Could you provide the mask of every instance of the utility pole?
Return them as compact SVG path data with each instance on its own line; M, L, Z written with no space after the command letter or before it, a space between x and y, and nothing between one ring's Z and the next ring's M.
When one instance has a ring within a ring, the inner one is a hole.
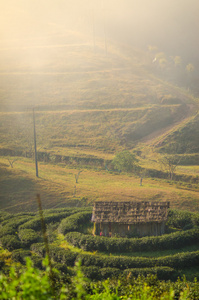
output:
M106 27L105 12L104 1L102 0L102 8L103 22L104 36L105 51L106 57L108 52L107 45L107 40Z
M95 25L94 12L94 8L92 8L92 16L93 30L93 39L94 53L96 49L95 32Z
M34 145L35 159L35 165L36 173L36 177L40 177L38 175L38 169L37 156L37 152L36 137L36 131L35 122L35 118L34 107L33 109L33 125L34 129L33 127L34 131Z

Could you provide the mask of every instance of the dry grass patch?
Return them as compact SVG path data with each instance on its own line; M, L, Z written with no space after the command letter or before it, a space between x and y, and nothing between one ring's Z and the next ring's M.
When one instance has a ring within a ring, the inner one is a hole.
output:
M166 182L161 180L143 179L143 186L139 186L139 178L122 174L111 174L107 172L82 169L79 178L78 183L75 182L75 176L79 170L50 164L39 163L39 179L35 175L34 164L30 159L18 160L15 164L13 170L9 167L6 159L1 157L0 162L2 166L1 171L0 183L2 187L0 192L1 204L1 208L11 211L32 210L37 210L35 198L36 193L40 193L41 195L44 208L49 208L66 206L68 202L72 200L86 198L88 203L97 200L116 200L120 201L127 200L166 200L171 202L171 208L177 208L186 209L194 211L199 211L199 193L183 189L183 186L180 190Z

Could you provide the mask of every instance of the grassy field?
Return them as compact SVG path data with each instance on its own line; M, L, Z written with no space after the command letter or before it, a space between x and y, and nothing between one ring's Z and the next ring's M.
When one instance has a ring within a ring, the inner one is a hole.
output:
M78 183L75 182L75 176L78 172L78 169L62 165L39 163L39 179L35 175L35 166L31 159L24 159L18 158L12 169L6 157L0 157L1 171L0 184L3 187L0 192L1 204L0 208L12 212L24 210L26 211L37 210L36 197L36 193L40 193L44 208L51 208L64 207L70 205L77 205L76 199L80 201L78 205L81 205L81 201L88 204L96 200L156 200L154 201L163 200L170 201L172 208L186 209L192 211L199 211L199 196L198 191L188 189L184 186L177 187L176 184L165 180L145 178L143 180L143 186L140 186L140 178L127 174L111 174L104 170L82 169L79 178Z

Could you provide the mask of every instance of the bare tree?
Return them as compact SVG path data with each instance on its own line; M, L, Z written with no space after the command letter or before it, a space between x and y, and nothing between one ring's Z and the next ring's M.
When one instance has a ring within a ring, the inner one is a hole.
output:
M173 177L177 168L180 163L181 159L182 161L182 155L180 158L175 155L174 155L167 154L163 156L160 160L160 162L163 167L168 173L169 179L172 180L173 180Z
M82 171L80 170L77 175L76 173L75 176L76 183L78 183L79 176Z
M177 144L171 144L169 149L170 153L166 154L163 155L159 160L159 161L162 166L168 173L169 179L172 180L175 174L177 168L184 157L191 149L189 145L187 144L185 144L183 154L182 152ZM182 153L179 155L175 153L177 153Z
M19 159L17 158L11 161L9 158L8 160L11 167L12 169L13 167L14 162L15 162Z

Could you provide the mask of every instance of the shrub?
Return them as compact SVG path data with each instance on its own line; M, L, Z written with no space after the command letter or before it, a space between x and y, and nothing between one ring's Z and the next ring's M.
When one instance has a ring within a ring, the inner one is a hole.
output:
M62 220L58 228L58 231L63 234L66 234L67 232L76 231L80 231L85 224L86 223L88 223L91 219L91 217L92 215L90 211L88 212L77 213L67 218Z
M35 243L31 245L30 250L37 254L38 256L43 257L45 256L45 247L43 243Z
M121 270L132 268L149 268L157 266L174 268L178 269L197 266L199 263L199 251L192 252L187 252L174 255L166 256L157 258L135 257L111 257L95 255L84 254L80 254L76 257L82 261L82 266L95 266L101 268L106 268L108 267L113 268L117 268Z
M138 168L137 162L138 164L138 160L135 155L136 154L131 153L127 150L124 150L124 151L117 153L112 162L113 165L115 169L120 171L131 172L137 168Z
M29 257L31 256L31 252L29 250L17 249L18 250L13 250L12 252L11 259L16 262L21 262L19 263L24 264L26 263L25 258L29 256Z
M12 219L5 220L5 221L1 223L4 226L11 226L16 229L19 226L24 223L28 221L32 218L31 216L27 217L28 216L19 216L21 215L17 216L15 214L13 218L12 216Z
M0 228L0 238L4 237L2 236L11 235L15 235L16 229L14 227L10 226L4 226Z
M156 277L160 280L176 280L178 276L178 274L173 268L167 267L155 267L151 268L137 268L132 269L132 268L124 270L123 272L123 276L128 276L128 278L132 278L137 277L141 275L146 277L148 275L156 275Z
M187 212L188 211L173 210L169 210L168 217L167 225L173 227L180 229L182 229L187 226L193 227L193 220L192 222L193 217L193 213Z
M60 263L55 263L53 264L53 268L54 268L60 272L65 274L65 276L68 272L68 270L67 266Z
M150 237L136 238L112 238L97 236L85 235L81 233L77 232L69 233L65 236L66 240L74 246L81 248L87 251L105 251L113 253L118 253L146 251L150 251L172 249L176 249L187 245L191 245L199 242L199 229L191 229L191 230L176 232L168 234L161 236Z
M7 236L3 236L1 239L2 246L10 251L15 250L13 249L18 249L22 247L22 245L18 238L14 235L5 235Z
M16 231L17 231L18 227L19 226L24 223L28 221L26 220L30 220L29 219L28 217L14 217L14 218L6 220L4 222L3 221L1 225L3 225L0 232L0 237L10 234L8 235L15 235Z
M5 265L5 264L4 260L0 259L0 270L2 270Z
M77 209L69 209L61 212L56 213L52 213L48 214L44 211L44 216L45 224L54 223L58 222L62 219L76 213L77 211ZM36 216L38 217L36 217L20 226L19 229L32 229L37 231L41 230L41 222L40 217Z
M62 248L54 246L50 246L50 253L51 257L55 262L67 265L68 266L74 266L75 261L77 257L78 253L73 252L69 250L66 250ZM47 254L46 253L45 247L43 243L38 243L36 244L32 244L31 247L31 251L32 251L41 257L43 257Z
M30 229L22 229L24 230L20 230L18 235L22 243L25 247L29 247L32 244L36 242L38 242L39 238L38 232L37 234L34 230Z

